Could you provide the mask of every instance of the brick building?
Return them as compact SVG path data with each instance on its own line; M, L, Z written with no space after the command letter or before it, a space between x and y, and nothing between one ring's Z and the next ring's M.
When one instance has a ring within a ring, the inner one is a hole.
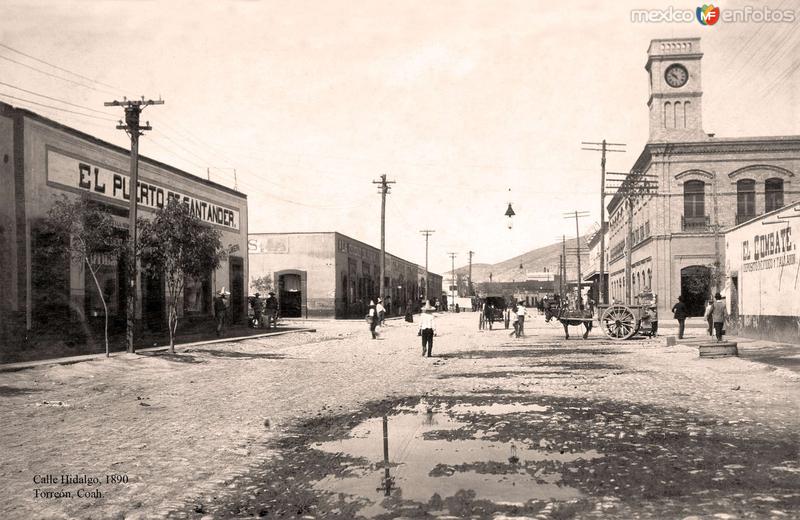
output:
M70 199L81 197L109 211L122 235L127 236L130 192L129 180L130 162L129 151L26 110L0 102L0 290L0 355L12 344L18 344L33 331L52 331L64 337L70 327L97 334L105 312L95 285L83 266L46 256L41 252L48 239L40 225L55 201L64 196ZM231 314L234 321L246 315L246 298L244 282L247 278L247 200L246 195L140 155L137 197L141 217L148 218L171 197L178 197L190 205L199 217L222 232L222 243L232 253L216 271L198 279L188 281L178 310L181 317L206 320L213 315L212 293L224 287L231 292ZM160 329L166 325L166 298L163 276L143 277L137 284L137 320L145 328ZM111 327L124 327L126 311L124 259L109 257L97 274L108 304ZM46 357L49 353L35 353L35 357Z
M270 275L275 287L282 317L325 317L348 318L362 317L367 313L369 300L378 300L381 250L337 232L306 233L256 233L249 236L250 279ZM403 313L409 301L416 305L423 296L426 281L424 267L387 253L385 274L386 306L392 316ZM442 276L430 272L427 281L429 298L433 299L442 293Z
M630 200L618 191L607 206L609 215L606 248L609 283L609 300L630 303L633 295L648 287L658 295L659 310L666 314L680 294L685 298L691 315L702 315L704 302L714 290L724 285L725 230L798 199L796 172L800 171L800 136L718 138L702 130L701 50L699 37L682 39L654 40L650 44L646 66L650 82L650 130L649 139L628 176L630 181L644 174L657 186L657 192ZM626 251L630 253L630 265L626 261Z

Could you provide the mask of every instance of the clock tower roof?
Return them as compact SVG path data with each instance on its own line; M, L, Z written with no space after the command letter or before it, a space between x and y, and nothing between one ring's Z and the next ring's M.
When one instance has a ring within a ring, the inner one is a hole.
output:
M652 40L648 48L648 58L645 68L649 73L653 61L698 59L702 58L703 54L701 50L701 40L698 36L691 38L656 39Z

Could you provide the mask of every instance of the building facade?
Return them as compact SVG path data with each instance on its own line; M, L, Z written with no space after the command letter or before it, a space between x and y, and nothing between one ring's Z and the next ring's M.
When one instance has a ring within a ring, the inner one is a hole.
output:
M800 203L794 203L732 228L725 235L726 301L731 319L738 334L773 340L800 343L800 287L798 275L800 267L797 256L797 242L800 236Z
M251 280L267 275L271 277L279 303L281 315L287 317L316 317L361 318L367 313L369 301L378 299L380 274L380 250L364 243L337 232L313 233L266 233L250 234L248 246ZM424 268L418 265L387 253L384 283L386 295L384 304L391 315L403 314L410 301L415 307L423 297L426 281ZM442 276L430 272L427 280L429 298L433 299L442 293Z
M59 323L78 323L89 332L104 318L103 307L94 282L83 266L46 256L41 252L49 239L42 230L42 224L54 202L64 197L74 200L81 197L111 213L121 236L127 236L130 192L130 160L129 151L26 110L0 103L0 208L0 310L6 347L10 338L27 337L32 331L52 329ZM224 287L231 293L231 317L235 320L246 316L247 244L247 200L245 195L140 155L137 197L140 217L149 218L172 197L188 204L203 221L221 231L223 245L231 253L218 270L198 280L188 280L178 309L181 317L203 319L213 316L212 293ZM160 330L166 323L166 297L163 277L139 277L136 316L139 324L146 329ZM124 326L126 306L124 258L106 258L97 276L104 293L112 326Z
M800 136L736 138L718 138L703 131L701 123L701 51L699 38L652 40L646 66L650 81L650 136L627 179L627 187L647 185L652 189L638 191L621 189L616 192L607 207L609 217L606 243L610 301L630 303L641 290L650 289L658 295L659 311L666 314L681 294L686 301L691 316L702 316L705 302L714 291L724 285L725 231L766 212L771 212L799 198L796 174L800 169Z

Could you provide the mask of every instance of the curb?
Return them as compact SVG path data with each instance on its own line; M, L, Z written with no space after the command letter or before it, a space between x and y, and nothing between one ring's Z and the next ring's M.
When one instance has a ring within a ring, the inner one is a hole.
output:
M11 363L0 365L0 373L18 371L33 368L52 365L66 365L106 358L105 353L100 353L58 358L23 362ZM176 344L175 346L176 350L194 346L210 345L223 343L236 342L252 339L284 335L293 333L308 332L316 332L316 328L301 328L291 330L236 337L224 338L193 342ZM169 350L169 346L164 346L150 347L137 349L135 353L146 352L161 352ZM111 352L109 357L114 357L126 354L128 352Z

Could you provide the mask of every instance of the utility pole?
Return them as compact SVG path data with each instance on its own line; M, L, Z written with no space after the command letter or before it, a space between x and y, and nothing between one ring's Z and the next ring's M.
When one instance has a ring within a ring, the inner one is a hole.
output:
M581 259L580 257L581 253L581 247L580 245L581 239L579 231L579 218L585 217L589 217L589 212L582 212L574 211L571 213L564 214L565 218L575 218L576 234L576 243L577 271L577 295L576 308L579 310L583 310L582 286Z
M456 285L455 278L454 260L458 253L451 252L447 254L451 257L451 286L450 290L451 296L451 300L450 304L454 304L454 289Z
M379 192L381 195L381 247L380 270L379 293L379 298L383 299L385 295L385 214L386 196L390 191L390 184L394 184L395 181L387 181L386 174L382 174L379 181L371 181L375 184L380 185Z
M565 235L562 235L562 252L561 256L562 260L563 278L563 291L561 295L561 305L565 305L563 301L565 296L568 289L567 271L566 262L567 259L566 254L566 244Z
M136 283L138 271L136 249L137 251L137 208L139 192L138 185L138 146L139 138L146 131L152 130L148 120L144 126L140 125L140 119L141 111L148 106L165 104L163 100L145 100L143 95L140 100L128 100L105 102L103 106L120 106L124 108L125 118L125 125L121 120L115 128L126 131L131 140L130 165L129 199L129 244L127 265L128 281L126 304L126 340L128 353L134 353L134 336L136 305Z
M469 295L470 297L474 295L472 285L472 258L475 252L470 250L468 253L469 255L469 260L468 283L468 289Z
M425 229L420 231L421 234L425 236L425 275L424 298L427 305L429 301L428 289L429 285L428 276L429 278L428 265L429 237L436 231L434 230Z
M606 228L605 219L605 213L606 155L607 152L616 152L621 153L626 151L622 149L617 149L613 147L623 147L627 144L619 143L608 143L604 138L600 143L594 142L582 142L583 145L598 146L601 148L589 148L583 147L582 150L601 151L601 177L600 206L600 231L601 235L600 240L599 281L598 290L598 303L607 304L607 289L605 286L605 235Z

